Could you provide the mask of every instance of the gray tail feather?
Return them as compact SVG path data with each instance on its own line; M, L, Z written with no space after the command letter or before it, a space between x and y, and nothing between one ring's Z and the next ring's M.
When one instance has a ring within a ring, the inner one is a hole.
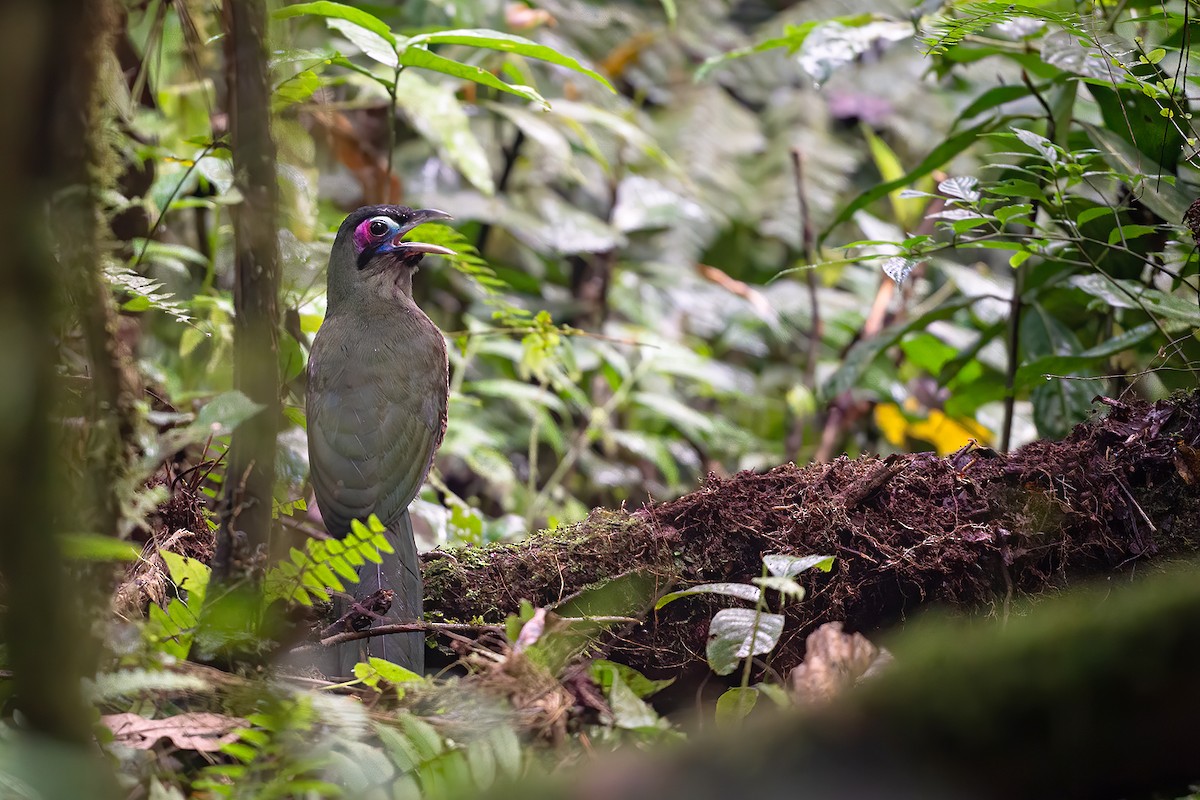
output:
M382 625L423 620L423 586L414 532L407 508L389 528L386 535L395 552L390 554L381 552L382 562L378 564L368 562L357 570L360 581L352 590L353 598L360 600L380 589L390 589L394 594L392 605L387 615L373 624ZM425 635L422 631L374 637L346 642L336 646L336 675L352 677L354 665L371 657L378 657L405 667L419 674L424 670Z

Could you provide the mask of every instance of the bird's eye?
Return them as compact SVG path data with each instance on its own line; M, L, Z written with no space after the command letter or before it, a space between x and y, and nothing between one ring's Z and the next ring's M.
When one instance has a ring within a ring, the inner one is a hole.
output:
M370 234L375 237L382 237L388 233L390 229L387 223L382 220L377 219L371 221L368 229Z

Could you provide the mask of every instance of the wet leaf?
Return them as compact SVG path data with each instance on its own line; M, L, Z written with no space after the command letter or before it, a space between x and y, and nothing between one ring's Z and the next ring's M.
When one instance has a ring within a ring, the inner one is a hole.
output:
M753 585L740 583L728 582L724 583L716 583L704 584L687 589L668 593L660 598L655 605L655 609L659 609L672 602L683 597L704 594L709 594L730 596L757 603L761 597L761 592L759 588Z
M706 655L711 668L719 675L729 675L737 666L741 659L769 652L776 646L783 629L785 618L781 615L747 609L735 608L721 610L714 616L710 624Z

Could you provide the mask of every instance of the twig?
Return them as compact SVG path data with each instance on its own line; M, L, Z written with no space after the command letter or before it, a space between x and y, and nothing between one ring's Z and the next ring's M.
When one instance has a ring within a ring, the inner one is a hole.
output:
M333 635L320 640L319 644L324 647L328 647L345 642L359 640L378 636L414 632L428 632L444 634L479 633L500 633L504 630L503 626L484 624L480 625L449 623L410 622L379 626L360 631L352 631Z
M501 195L506 190L512 171L525 139L524 131L518 127L516 133L511 143L504 151L504 163L496 185L496 194ZM486 246L492 230L492 223L484 222L480 227L476 238L475 247L476 251L482 254Z

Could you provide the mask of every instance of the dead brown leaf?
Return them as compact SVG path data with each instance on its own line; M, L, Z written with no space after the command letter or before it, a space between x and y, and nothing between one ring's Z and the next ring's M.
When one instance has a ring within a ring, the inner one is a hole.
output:
M793 695L799 703L810 705L825 703L833 699L862 678L885 666L893 657L885 650L881 650L859 633L844 634L841 622L831 622L821 626L807 637L804 663L790 671L790 683Z
M111 730L117 743L134 749L149 750L162 739L168 739L177 749L201 752L213 752L238 739L236 729L249 726L246 720L213 713L197 712L177 715L161 719L149 719L133 713L124 713L101 716L101 723Z

